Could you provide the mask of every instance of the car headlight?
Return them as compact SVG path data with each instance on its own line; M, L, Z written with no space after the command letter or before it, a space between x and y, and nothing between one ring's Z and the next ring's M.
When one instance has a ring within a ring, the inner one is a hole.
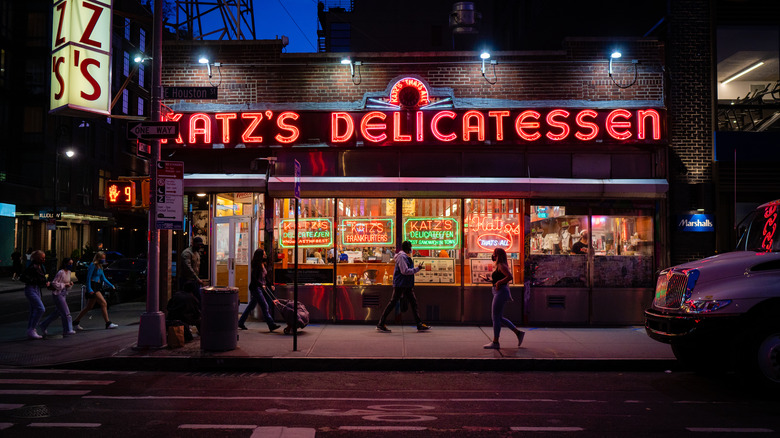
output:
M682 306L682 310L688 313L709 313L724 307L730 304L732 300L686 300Z

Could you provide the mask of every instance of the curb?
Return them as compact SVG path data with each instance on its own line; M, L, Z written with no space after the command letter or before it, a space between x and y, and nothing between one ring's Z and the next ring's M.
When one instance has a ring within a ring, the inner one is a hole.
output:
M488 371L500 372L535 371L568 372L663 372L669 370L679 371L679 361L668 359L548 359L531 358L485 359L409 358L405 359L391 358L291 358L275 357L261 358L209 357L130 357L114 356L110 357L53 365L49 367L88 370L146 371L200 372L228 371L257 372L320 372L343 371Z

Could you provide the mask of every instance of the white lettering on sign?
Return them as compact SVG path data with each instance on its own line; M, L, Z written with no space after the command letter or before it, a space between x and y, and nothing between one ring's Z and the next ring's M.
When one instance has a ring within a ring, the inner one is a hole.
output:
M62 112L69 115L78 115L84 113L110 114L110 82L111 64L110 60L111 40L112 0L53 0L50 112Z

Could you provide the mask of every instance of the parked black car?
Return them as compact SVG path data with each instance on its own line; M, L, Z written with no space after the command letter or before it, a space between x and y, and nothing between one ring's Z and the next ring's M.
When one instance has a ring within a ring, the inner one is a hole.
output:
M104 269L105 277L116 287L116 291L112 293L111 302L116 303L132 301L145 298L147 283L147 260L139 258L121 258Z
M82 284L85 282L87 275L89 264L93 261L94 254L90 255L82 256L76 263L75 270L75 274L78 282ZM105 251L106 257L106 263L104 267L109 265L118 260L124 257L121 253L114 251Z

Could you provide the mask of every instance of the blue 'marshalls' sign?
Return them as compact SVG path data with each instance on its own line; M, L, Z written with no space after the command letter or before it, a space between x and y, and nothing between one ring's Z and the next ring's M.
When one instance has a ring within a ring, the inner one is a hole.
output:
M683 232L715 232L714 221L714 215L710 214L691 214L689 215L684 215L678 216L677 229Z

